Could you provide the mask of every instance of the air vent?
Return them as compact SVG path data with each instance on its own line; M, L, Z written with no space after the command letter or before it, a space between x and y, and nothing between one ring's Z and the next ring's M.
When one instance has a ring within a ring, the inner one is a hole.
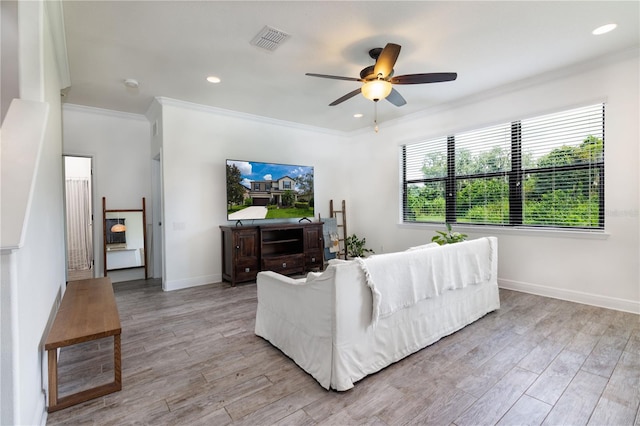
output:
M252 39L251 44L264 49L271 51L275 50L291 36L284 32L268 26L266 26Z

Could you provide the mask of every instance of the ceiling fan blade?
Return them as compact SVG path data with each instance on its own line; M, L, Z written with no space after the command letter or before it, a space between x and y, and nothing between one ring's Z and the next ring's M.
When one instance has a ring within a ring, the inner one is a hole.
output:
M388 95L386 99L393 104L398 107L402 106L406 104L406 101L399 92L394 89L392 89L391 93Z
M359 88L351 92L332 102L329 106L334 106L339 104L355 96L360 93L361 93L361 88Z
M346 77L330 75L320 74L311 73L307 73L304 75L315 77L325 78L329 79L333 79L351 81L362 81L364 80L356 78L350 77Z
M381 74L383 79L384 78L388 77L391 73L395 64L401 49L401 46L393 43L388 43L384 48L377 59L375 64L374 71L374 75L377 76Z
M393 84L414 84L433 83L451 81L455 80L457 77L457 73L425 73L421 74L411 74L399 76L392 77L389 81Z

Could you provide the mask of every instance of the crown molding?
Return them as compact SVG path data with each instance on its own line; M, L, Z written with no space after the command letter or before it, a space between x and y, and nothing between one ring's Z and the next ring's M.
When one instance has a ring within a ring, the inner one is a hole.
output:
M145 115L125 112L114 110L99 108L76 104L67 103L63 103L62 107L63 111L78 112L107 116L118 118L131 120L142 121L149 123L149 121Z
M150 122L154 122L157 118L159 116L161 116L162 110L162 106L158 100L159 99L154 97L144 114L146 117Z
M298 130L343 137L348 136L348 133L341 131L308 125L282 120L275 119L257 115L219 108L165 97L156 97L155 99L161 106L173 106L185 109L189 109L202 112L245 120L265 124L282 127L286 127Z
M636 45L635 47L615 52L543 73L524 79L471 95L464 98L454 100L444 103L392 120L386 122L386 126L395 126L421 119L427 116L446 111L460 108L465 106L474 104L542 84L592 71L613 64L627 60L640 57L640 51ZM358 130L351 133L352 137L364 132Z

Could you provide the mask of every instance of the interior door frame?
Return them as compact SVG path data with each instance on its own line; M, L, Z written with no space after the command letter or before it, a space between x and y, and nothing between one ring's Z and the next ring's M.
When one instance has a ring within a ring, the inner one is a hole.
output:
M97 247L96 246L97 241L96 237L95 216L95 205L94 201L95 195L94 168L95 160L94 155L82 154L63 153L62 156L63 202L64 224L65 267L65 277L68 282L68 260L67 217L67 212L66 203L67 199L66 186L67 171L66 160L67 157L78 158L84 158L90 160L90 177L89 181L90 189L91 228L92 246L91 244L92 254L92 264L91 268L92 272L92 277L95 278L97 269L96 260Z
M163 190L162 167L162 148L160 151L151 161L152 181L152 236L152 246L151 250L153 254L152 267L153 265L151 276L154 278L162 278L164 289L165 265L164 251L163 216L163 203L162 198Z

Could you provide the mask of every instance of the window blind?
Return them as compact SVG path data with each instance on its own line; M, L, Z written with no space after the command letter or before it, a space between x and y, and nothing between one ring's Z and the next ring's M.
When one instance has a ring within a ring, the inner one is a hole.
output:
M530 119L521 120L520 133L522 152L523 189L522 220L524 225L542 226L592 228L604 229L604 104L597 104Z
M604 103L556 113L502 124L408 145L402 146L403 220L409 222L454 222L485 225L566 227L573 228L604 229Z
M448 174L447 151L447 137L417 143L403 146L403 221L432 222L444 222L446 217L445 196L446 179Z
M455 217L457 222L480 224L497 224L501 225L509 223L509 196L508 173L511 168L511 127L510 122L454 135L455 151Z

